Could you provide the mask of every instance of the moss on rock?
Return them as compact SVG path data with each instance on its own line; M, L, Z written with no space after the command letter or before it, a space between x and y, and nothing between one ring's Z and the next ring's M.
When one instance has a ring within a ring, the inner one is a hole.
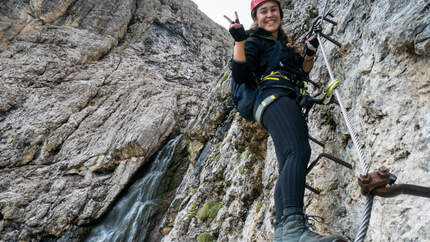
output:
M189 190L185 193L189 196L191 196L195 194L196 193L198 189L196 188L192 188L188 189Z
M192 217L196 216L197 212L197 206L199 206L195 203L194 202L191 206L190 212L189 212L187 216L191 219Z
M242 166L240 166L239 168L239 172L242 176L245 172L244 167Z
M244 154L244 159L247 160L248 159L250 154L249 150L246 150Z
M203 233L201 234L197 237L197 241L200 242L211 242L215 241L214 237L211 234L207 233Z
M199 209L197 213L197 216L200 220L213 219L215 218L219 210L224 204L223 202L213 201L209 201L205 203L202 208Z
M263 204L263 202L261 201L259 201L256 206L256 212L259 213L259 211L260 211Z

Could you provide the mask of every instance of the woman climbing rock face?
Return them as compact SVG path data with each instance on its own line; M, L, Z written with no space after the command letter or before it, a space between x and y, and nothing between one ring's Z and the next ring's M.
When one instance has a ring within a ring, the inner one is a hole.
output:
M250 30L246 31L240 23L236 12L234 21L225 15L230 24L229 31L235 41L232 63L232 72L235 82L248 85L248 87L258 89L253 107L255 118L270 134L273 140L278 163L279 175L275 188L276 222L275 226L274 241L301 242L317 242L348 241L341 236L323 236L311 231L307 225L306 216L303 210L304 204L305 174L311 151L308 139L308 128L299 105L304 88L303 81L312 68L315 54L318 47L318 40L312 36L307 42L303 56L296 52L288 42L287 35L280 25L283 14L279 0L251 0L251 13L254 23ZM278 56L273 66L274 56Z

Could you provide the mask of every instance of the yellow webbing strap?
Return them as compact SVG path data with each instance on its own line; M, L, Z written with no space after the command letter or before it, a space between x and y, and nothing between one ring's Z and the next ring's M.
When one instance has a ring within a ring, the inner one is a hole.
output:
M279 78L275 77L267 77L263 79L264 81L269 80L279 80Z
M271 73L267 75L262 77L260 83L261 83L267 80L280 80L280 76L281 77L287 80L290 80L290 78L284 75L278 71L272 71Z

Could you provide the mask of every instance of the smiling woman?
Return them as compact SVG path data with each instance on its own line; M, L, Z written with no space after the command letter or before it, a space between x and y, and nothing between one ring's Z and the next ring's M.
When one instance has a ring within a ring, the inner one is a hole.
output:
M258 21L257 24L260 28L264 29L270 33L277 39L278 37L278 30L280 26L281 22L281 10L278 4L272 0L261 5L255 12L255 14L253 14L254 18Z
M229 23L224 20L223 15L233 15L235 11L237 11L242 24L244 25L245 29L247 29L251 26L252 22L250 10L250 0L233 0L235 1L227 0L219 0L215 1L205 0L191 0L198 5L198 8L214 21L227 29L229 28Z

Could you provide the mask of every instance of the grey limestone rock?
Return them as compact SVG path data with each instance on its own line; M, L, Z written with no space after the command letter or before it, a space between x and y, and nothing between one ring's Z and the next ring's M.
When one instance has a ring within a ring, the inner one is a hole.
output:
M0 83L0 240L36 240L76 241L87 226L104 214L138 169L144 165L166 139L173 134L184 133L184 145L190 162L182 180L178 181L176 192L154 231L154 241L194 241L210 237L219 241L271 241L275 211L273 197L278 171L273 142L263 128L240 118L233 106L229 92L230 72L226 66L231 53L231 38L226 30L208 20L191 1L157 0L133 1L73 1L8 1L0 7ZM398 182L430 186L430 149L429 29L430 5L426 0L402 1L381 1L331 1L329 8L338 26L325 25L324 32L331 35L342 44L341 49L326 41L324 45L335 75L343 81L338 89L372 170L385 165L398 177ZM316 230L321 233L339 233L353 239L361 222L365 201L356 182L357 176L363 172L338 105L315 107L309 119L310 135L325 142L324 148L312 143L312 161L321 152L330 153L354 165L351 170L324 159L307 177L307 183L323 191L319 196L306 191L307 213L324 217L326 223L316 224ZM430 241L430 205L428 199L408 196L400 196L392 199L376 198L366 241ZM314 17L323 12L323 1L283 0L284 26L293 42L300 44ZM329 78L319 49L315 65L310 75L312 80L325 84ZM316 94L318 88L310 85L310 91ZM211 215L203 216L205 210L211 209Z
M428 1L332 1L328 9L333 13L337 26L325 25L323 32L331 35L342 44L341 49L325 40L324 45L336 78L343 80L338 90L350 116L371 171L385 165L398 177L398 183L409 183L430 187L429 145L430 99L429 79L428 30L430 10ZM218 241L271 241L273 234L274 207L273 194L278 172L273 143L262 128L244 121L232 110L225 119L219 120L219 105L228 99L229 84L219 84L213 88L207 104L194 123L190 126L189 151L196 163L190 166L177 194L160 227L165 235L161 241L192 241L210 235ZM338 233L353 239L360 225L364 209L365 198L361 196L356 177L363 172L339 107L332 104L314 108L309 119L310 135L325 142L324 148L312 143L312 161L321 152L331 153L353 165L353 171L326 159L322 159L307 177L307 183L323 191L319 196L308 191L305 195L306 213L325 217L325 223L316 223L316 230L321 234ZM430 241L430 204L427 198L408 196L399 196L391 199L376 198L366 241ZM300 44L314 17L322 12L324 1L282 1L284 13L284 26L293 42ZM310 78L324 85L330 79L320 50ZM209 201L219 201L223 204L212 220L202 220L197 213ZM217 130L222 127L228 127L220 137ZM317 94L318 88L310 86L310 91Z
M0 241L30 241L55 239L76 240L79 229L98 219L108 208L139 168L143 166L168 137L185 129L191 119L197 115L211 83L221 72L231 55L230 38L227 31L211 21L191 1L125 0L100 1L68 0L42 1L7 1L0 6L0 123Z

